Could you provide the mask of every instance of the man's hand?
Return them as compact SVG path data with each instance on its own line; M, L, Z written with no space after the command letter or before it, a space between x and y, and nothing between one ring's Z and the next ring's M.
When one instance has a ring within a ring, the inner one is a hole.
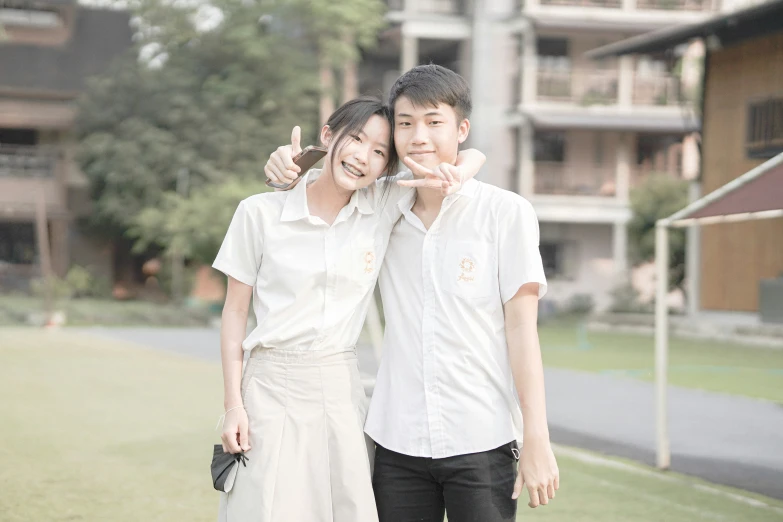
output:
M523 484L527 487L530 500L529 507L534 508L541 504L547 505L549 500L555 498L555 491L559 489L559 470L549 440L545 439L537 440L525 437L520 457L519 470L512 496L513 499L517 499L522 491Z
M281 146L271 155L264 168L265 173L270 182L280 184L287 185L292 183L297 180L301 171L300 167L295 164L293 160L302 150L300 145L301 139L301 131L299 126L295 126L292 131L291 138L291 145Z
M403 159L404 164L409 168L414 175L421 179L407 180L400 180L396 182L402 186L418 188L427 188L439 190L444 197L456 193L462 186L463 174L461 168L448 163L442 163L431 169L423 166L417 163L408 156Z
M224 421L223 430L221 435L223 451L234 454L242 452L246 452L250 450L249 437L249 424L247 414L243 406L231 410L226 415Z

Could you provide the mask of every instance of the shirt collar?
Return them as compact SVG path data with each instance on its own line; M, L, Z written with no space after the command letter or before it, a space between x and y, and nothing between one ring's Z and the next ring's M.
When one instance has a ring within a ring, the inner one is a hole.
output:
M472 178L462 184L464 185L460 189L456 194L463 196L471 197L471 198L475 197L478 191L480 184L476 179Z
M281 217L281 221L285 222L290 221L295 221L309 217L310 213L307 203L307 197L306 188L309 183L312 175L312 180L317 179L321 172L320 169L312 169L306 173L295 187L289 192L284 205ZM372 204L368 198L367 190L358 190L354 192L346 206L340 213L348 217L357 209L362 215L372 214L374 211Z

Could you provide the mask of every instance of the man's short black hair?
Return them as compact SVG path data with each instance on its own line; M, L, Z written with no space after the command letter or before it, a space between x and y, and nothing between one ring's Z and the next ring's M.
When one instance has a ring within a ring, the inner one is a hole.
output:
M470 87L467 81L463 77L451 70L439 65L431 64L416 66L399 77L390 90L389 105L394 115L396 100L402 96L407 97L415 106L436 106L440 103L445 103L454 109L458 118L458 123L464 119L470 117L472 106Z

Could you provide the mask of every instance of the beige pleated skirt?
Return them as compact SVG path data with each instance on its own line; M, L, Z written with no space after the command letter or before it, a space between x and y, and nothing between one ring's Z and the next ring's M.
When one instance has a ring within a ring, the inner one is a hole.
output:
M356 355L354 351L301 352L255 349L247 362L242 379L242 395L249 419L250 450L246 467L239 467L234 485L230 493L221 493L218 522L377 522L378 518L372 489L369 447L363 428L367 407L367 399L360 380Z

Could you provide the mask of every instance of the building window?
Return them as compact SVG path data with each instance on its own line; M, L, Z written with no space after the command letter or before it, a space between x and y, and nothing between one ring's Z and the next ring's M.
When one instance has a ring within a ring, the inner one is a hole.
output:
M546 242L541 242L539 248L542 259L545 275L548 278L554 278L564 275L564 246L562 243Z
M35 259L35 240L34 225L31 223L0 223L0 262L4 262L14 264L33 264Z
M0 128L0 145L17 145L32 146L38 144L38 131L34 129L16 128Z
M746 140L746 153L749 158L772 158L783 151L783 97L779 97L750 103L748 107L747 133Z
M537 162L555 162L562 163L565 159L565 132L559 131L541 131L535 133L534 140L534 160Z

